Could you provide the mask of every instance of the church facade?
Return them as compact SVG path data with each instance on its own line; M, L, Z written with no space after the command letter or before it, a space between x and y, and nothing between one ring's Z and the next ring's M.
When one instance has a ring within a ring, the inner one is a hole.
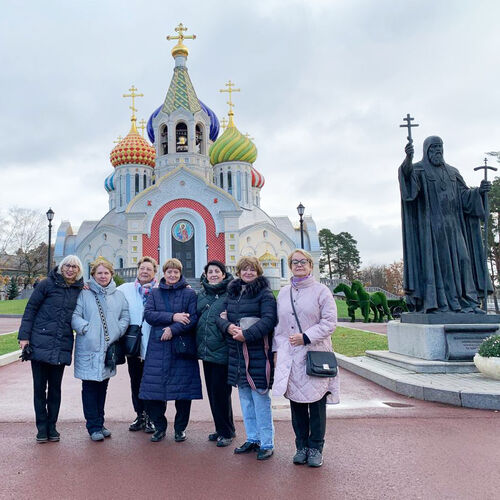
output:
M221 134L219 119L212 110L198 99L186 66L188 50L183 42L188 36L184 35L185 27L176 27L178 44L171 50L175 63L171 82L163 104L153 112L147 124L148 141L137 131L135 98L141 96L133 86L125 97L132 97L132 113L130 133L111 150L110 159L114 170L105 178L104 186L109 196L109 210L100 221L84 221L76 232L69 221L63 221L58 229L55 247L55 259L57 263L67 254L77 254L84 264L84 275L88 278L90 264L98 255L107 258L127 280L134 278L137 261L145 254L156 258L160 264L170 257L177 257L183 262L185 278L199 278L208 259L222 260L232 272L240 256L251 255L259 258L273 289L278 289L290 279L286 258L294 248L300 247L300 229L286 216L271 217L261 207L261 192L266 181L253 165L257 158L257 148L250 138L240 133L235 124L232 101L233 84L228 82L229 105L228 122ZM304 248L313 254L317 274L320 251L317 229L312 218L307 215L304 219Z

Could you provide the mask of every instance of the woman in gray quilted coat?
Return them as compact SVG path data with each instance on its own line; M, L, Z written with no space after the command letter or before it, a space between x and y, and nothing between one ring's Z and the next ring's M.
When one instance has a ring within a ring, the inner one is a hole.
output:
M326 403L335 404L339 402L339 387L338 376L333 378L323 378L306 375L306 358L308 350L321 351L332 351L331 336L336 326L337 316L335 301L329 289L315 280L312 274L313 264L312 256L307 251L296 249L288 258L288 263L293 275L290 285L283 287L278 296L278 324L275 329L273 348L276 357L273 395L284 396L290 400L292 423L296 438L296 453L293 458L293 463L298 465L307 463L310 467L320 467L323 462L322 453L326 428ZM291 299L295 308L302 330L300 331L293 311Z
M110 367L105 364L106 351L109 345L116 341L125 333L130 321L128 303L123 293L116 289L116 285L112 278L114 273L113 266L107 261L101 258L96 260L91 267L91 278L88 284L89 289L83 289L78 298L72 321L72 327L77 333L75 345L74 362L75 377L82 380L82 400L86 426L92 441L101 441L106 437L111 436L111 431L104 426L104 409L109 378L116 374L116 367ZM102 320L100 308L104 316Z

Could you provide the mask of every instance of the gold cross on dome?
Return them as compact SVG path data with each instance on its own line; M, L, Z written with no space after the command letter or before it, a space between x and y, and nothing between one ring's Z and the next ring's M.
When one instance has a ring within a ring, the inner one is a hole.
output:
M228 126L233 128L234 124L233 119L234 114L232 109L234 105L232 101L232 93L234 92L238 92L242 91L238 88L233 88L235 84L229 80L225 85L228 89L220 89L219 91L222 93L228 93L229 95L229 101L226 102L229 106L229 113L228 111L229 121Z
M228 123L226 118L224 116L221 120L221 124L224 131L225 130L227 126L227 122Z
M112 141L116 144L117 144L124 138L120 135L116 138L118 139L114 141Z
M251 137L249 133L245 133L244 136L250 140L252 140L253 142L254 138L252 137Z
M138 128L141 129L141 134L143 138L144 136L144 131L146 127L146 121L143 119L141 119L139 123L139 124Z
M136 120L135 113L138 111L135 107L135 98L138 97L144 97L144 94L138 94L136 93L138 89L133 85L132 86L129 90L130 94L123 94L124 99L125 98L129 98L129 96L132 100L132 105L128 107L132 110L132 120L134 121Z
M188 30L188 28L184 27L182 23L180 23L174 30L179 34L177 35L170 35L166 36L167 40L178 40L178 44L181 45L183 40L188 39L196 39L196 35L184 35L184 32Z

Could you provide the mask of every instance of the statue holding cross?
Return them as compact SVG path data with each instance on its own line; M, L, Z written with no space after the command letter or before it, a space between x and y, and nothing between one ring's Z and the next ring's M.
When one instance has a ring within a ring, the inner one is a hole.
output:
M436 136L427 137L423 145L423 159L413 164L414 147L411 136L412 118L407 114L408 142L405 148L406 156L399 169L399 181L401 193L404 266L404 286L408 304L417 313L484 313L479 306L480 299L492 291L485 262L481 231L481 222L484 218L488 192L492 185L485 177L478 188L469 188L457 169L445 163L443 156L443 140Z

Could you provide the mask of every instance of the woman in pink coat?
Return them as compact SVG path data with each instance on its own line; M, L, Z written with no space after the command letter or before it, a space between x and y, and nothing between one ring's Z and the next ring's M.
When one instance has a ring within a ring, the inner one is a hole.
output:
M292 423L296 438L296 452L293 458L293 464L307 464L312 467L320 467L323 462L322 452L326 427L326 403L335 404L339 402L339 387L338 376L333 378L323 378L306 375L306 354L308 350L321 351L332 351L331 336L336 326L337 316L335 301L329 289L315 280L312 274L313 264L312 256L306 251L297 249L288 256L288 263L293 275L291 284L282 288L278 296L278 324L275 329L273 348L276 357L273 395L287 397L290 401ZM302 330L301 332L293 312L292 299Z

